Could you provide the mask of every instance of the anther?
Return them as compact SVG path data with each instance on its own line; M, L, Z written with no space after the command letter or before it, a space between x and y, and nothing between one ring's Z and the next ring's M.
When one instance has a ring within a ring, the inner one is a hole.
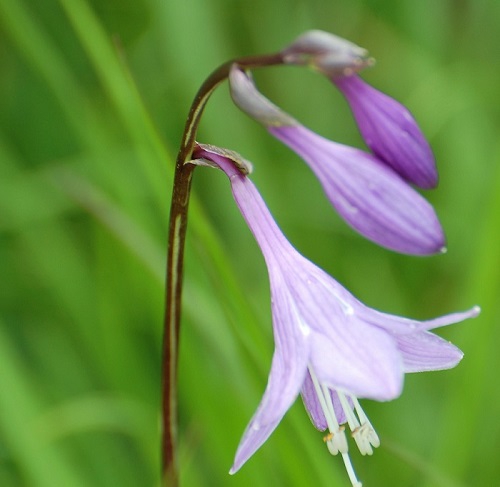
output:
M348 448L347 439L345 434L345 430L344 426L339 426L338 430L334 432L331 432L324 437L323 440L326 444L330 453L333 455L337 455L339 452L343 454L348 452Z
M341 403L343 410L352 433L351 435L355 441L358 448L362 455L373 455L373 447L377 447L381 444L379 438L363 410L356 397L352 396L350 398L354 407L355 413L353 410L346 396L342 393L338 392L339 399Z

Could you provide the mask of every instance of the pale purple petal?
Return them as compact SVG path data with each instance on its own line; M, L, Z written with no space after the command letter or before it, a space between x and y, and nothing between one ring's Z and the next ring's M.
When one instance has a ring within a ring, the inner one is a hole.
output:
M381 400L391 399L400 395L403 378L401 360L394 339L386 332L365 322L357 317L354 307L337 292L338 284L330 276L300 255L296 253L294 270L290 269L285 277L287 286L290 290L298 313L311 330L311 348L314 352L310 359L312 367L319 381L334 389L339 389L357 397L366 397Z
M332 389L338 389L356 397L369 398L381 401L394 399L400 395L403 383L403 371L401 359L395 340L385 332L359 322L351 322L347 331L338 334L339 329L332 330L331 333L313 334L311 341L311 346L314 352L311 356L311 364L320 382Z
M272 295L273 318L275 345L275 350L268 382L263 398L255 414L249 424L238 447L233 465L229 473L235 473L255 452L267 439L274 430L297 397L304 382L306 374L310 348L307 334L308 330L302 326L291 297L288 293L286 286L275 280L272 284L271 289ZM279 280L279 274L273 274L274 278Z
M357 301L358 306L357 309L363 320L370 324L381 328L394 335L411 335L419 332L453 324L463 321L470 318L474 318L478 316L480 312L480 308L476 306L466 311L453 313L429 320L420 321L381 312L368 307Z
M315 428L321 431L327 430L328 425L321 406L309 372L308 372L302 387L301 393L304 405Z
M362 80L358 75L351 76L333 77L332 80L345 96L349 103L362 135L366 143L374 153L378 157L384 161L405 179L423 188L431 188L437 185L438 177L433 154L429 144L415 120L407 108L389 96L377 90Z
M259 406L246 429L240 442L230 472L232 474L239 470L242 466L270 436L297 397L304 379L306 363L300 363L300 355L285 358L276 350L273 359L272 365L266 390Z
M325 416L318 399L310 374L308 372L301 391L301 393L304 405L315 428L321 431L326 430L328 426ZM335 391L331 390L330 395L338 424L343 424L347 421L346 418L345 413L340 402L338 395ZM347 399L352 408L352 402L349 397Z
M424 255L436 253L443 250L445 242L442 229L432 206L394 172L373 156L357 149L341 145L324 138L299 125L267 128L272 134L300 155L309 165L319 179L328 198L339 213L353 228L366 237L383 246L401 253Z
M397 336L398 346L403 356L404 368L405 372L419 372L448 369L457 365L463 357L463 353L457 347L445 340L429 332L424 332L411 335Z
M330 390L330 394L336 417L339 424L343 424L347 422L346 416L338 395L334 390ZM351 398L347 396L347 401L352 410L353 408L353 403Z
M259 406L246 429L240 442L230 472L232 474L239 470L242 466L270 436L297 397L304 379L306 362L300 363L300 356L291 356L285 359L277 350L274 355L266 390Z

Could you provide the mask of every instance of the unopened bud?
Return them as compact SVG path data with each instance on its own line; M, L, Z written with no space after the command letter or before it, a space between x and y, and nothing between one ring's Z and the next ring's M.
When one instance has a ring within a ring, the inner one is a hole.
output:
M359 71L368 66L373 65L375 59L368 57L368 51L347 40L332 34L318 30L311 30L298 37L295 41L282 51L286 64L308 65L330 76L345 76Z

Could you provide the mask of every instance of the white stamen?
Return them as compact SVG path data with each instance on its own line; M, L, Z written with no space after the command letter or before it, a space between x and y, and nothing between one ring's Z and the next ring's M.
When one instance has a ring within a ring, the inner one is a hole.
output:
M357 398L353 396L351 398L353 402L356 412L360 420L363 429L363 426L367 433L368 440L371 445L376 448L380 446L380 440L373 426L366 415L361 407Z
M362 483L358 480L355 473L349 456L347 453L343 453L342 456L346 470L348 474L350 480L353 487L362 487Z
M351 407L345 394L337 391L343 410L350 428L352 432L352 436L356 443L362 455L373 455L373 447L378 447L380 444L380 440L373 427L360 405L356 397L350 395L349 398L353 403L356 414Z
M329 389L325 386L321 386L322 388L326 405L332 423L335 427L334 431L330 428L332 435L331 443L334 451L344 453L348 453L348 446L346 436L344 432L345 428L340 426L336 417L331 396ZM328 441L329 451L333 454L337 453L333 453Z
M358 428L360 424L349 403L344 393L340 392L341 391L336 391L348 423L351 430Z
M348 446L344 426L339 425L335 412L330 391L327 386L321 385L311 367L309 370L317 396L328 426L329 432L323 439L327 445L329 451L332 455L336 455L340 452L347 472L350 480L353 487L362 487L362 483L358 481L348 454ZM355 417L350 407L349 408L350 413ZM345 409L344 405L341 406Z
M331 454L335 455L339 452L344 453L348 451L347 441L345 435L344 428L341 428L336 417L328 388L321 386L316 376L310 367L309 370L317 396L324 414L330 434L325 437L325 441Z

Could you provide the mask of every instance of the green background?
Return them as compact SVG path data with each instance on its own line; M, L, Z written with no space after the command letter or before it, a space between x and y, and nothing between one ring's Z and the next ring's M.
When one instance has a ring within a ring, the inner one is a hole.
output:
M454 370L407 376L403 396L390 403L362 402L383 442L372 458L362 458L352 448L354 467L366 486L390 485L428 487L496 486L500 472L499 304L500 276L500 42L500 2L481 0L265 0L0 0L0 486L158 486L159 391L166 234L173 162L189 105L202 80L218 65L232 57L278 50L306 29L317 28L336 33L366 47L378 62L363 77L410 107L430 141L437 158L441 180L438 189L426 193L440 217L448 239L448 254L425 258L403 256L384 250L358 236L332 211L316 180L302 161L232 105L224 84L209 103L199 131L199 141L233 148L255 163L254 179L282 228L296 247L370 306L390 312L423 319L480 304L482 316L438 332L465 351L464 361ZM348 486L341 459L330 456L298 400L271 438L234 477L227 474L241 435L264 390L273 349L266 270L258 248L235 207L225 176L204 167L196 171L186 257L185 294L180 367L181 474L183 486ZM328 138L364 147L345 102L327 80L305 69L286 67L255 73L261 91L301 121Z

